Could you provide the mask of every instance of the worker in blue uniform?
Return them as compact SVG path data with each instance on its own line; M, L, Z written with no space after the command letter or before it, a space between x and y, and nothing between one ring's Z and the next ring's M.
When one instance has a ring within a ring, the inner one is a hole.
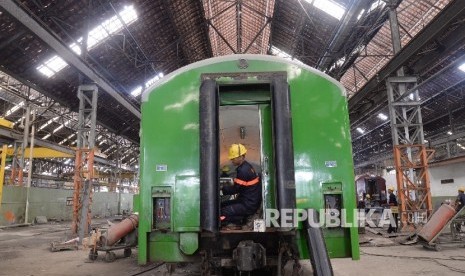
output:
M259 176L251 165L245 159L245 155L247 150L243 144L232 144L230 148L228 157L236 168L236 178L234 178L234 184L230 186L226 186L222 187L221 191L223 195L231 195L238 194L237 199L226 201L221 204L221 217L222 225L226 225L230 229L234 229L239 228L243 224L246 217L254 214L259 209L262 198L262 189Z
M465 193L465 187L460 187L458 190L458 195L455 202L455 209L457 213L461 211L465 206L465 196L464 191ZM455 228L457 233L460 233L461 231L462 226L462 222L455 222ZM463 216L463 214L460 215Z
M455 202L456 210L458 213L465 205L465 196L464 191L465 193L465 187L460 187L458 190L458 195Z
M398 224L398 204L396 196L394 194L394 186L393 188L392 186L388 188L389 197L388 198L388 205L390 206L391 212L393 216L395 223L395 228L391 223L387 231L388 233L397 232Z

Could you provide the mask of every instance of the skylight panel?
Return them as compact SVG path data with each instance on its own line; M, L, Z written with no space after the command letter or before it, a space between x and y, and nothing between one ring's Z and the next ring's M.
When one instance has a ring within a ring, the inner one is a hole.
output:
M339 20L342 18L345 13L345 9L341 6L335 2L330 0L315 0L313 3L314 6L330 15Z
M138 17L133 5L129 6L125 6L123 10L119 13L121 17L126 24L128 24L132 23L138 19Z
M40 72L49 78L62 69L68 65L62 58L56 55L46 61L42 64L35 68Z
M366 132L361 128L359 127L355 129L360 133L363 134Z
M108 33L102 25L100 25L90 31L88 35L87 45L89 49L92 48L100 42L104 40L105 38L109 37L109 34Z
M104 40L108 38L112 34L116 33L122 30L124 26L123 23L128 25L136 21L138 18L137 13L132 5L130 6L125 6L123 10L119 14L119 16L116 15L105 21L89 31L87 43L87 49L89 50L95 47ZM55 74L68 65L61 57L55 55L36 68L39 72L49 78ZM72 43L69 47L72 51L81 56L81 46L76 43ZM82 37L77 40L78 44L83 41Z
M116 16L115 16L102 23L102 27L111 34L115 33L122 29L124 26L120 19Z
M56 73L44 65L42 64L35 68L38 70L38 71L44 75L49 78L55 74Z
M49 68L55 72L57 72L67 66L67 64L62 58L58 56L55 56L45 62L44 64Z
M119 16L116 15L105 21L101 24L89 32L88 43L88 49L92 48L99 43L108 37L112 34L116 33L122 30L124 26L123 23L127 25L137 20L137 14L133 6L126 6L119 14Z
M465 63L464 63L457 68L459 69L464 72L465 72Z

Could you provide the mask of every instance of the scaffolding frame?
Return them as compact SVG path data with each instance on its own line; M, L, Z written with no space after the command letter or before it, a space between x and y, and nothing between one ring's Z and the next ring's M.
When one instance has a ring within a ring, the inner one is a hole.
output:
M97 110L98 87L94 84L85 84L78 87L79 109L79 115L77 129L77 145L75 161L74 183L73 204L73 211L72 234L78 236L80 244L83 239L90 231L91 219L92 190L94 179L94 164L95 142L95 137Z
M432 206L429 177L428 172L428 162L431 158L434 151L426 149L424 137L420 98L417 86L417 77L405 76L404 68L400 67L396 73L397 77L391 77L386 80L386 84L393 146L397 185L399 207L401 222L401 230L408 231L415 229L420 223L425 223L430 216L432 211ZM395 0L391 0L387 2L389 9L389 19L393 49L395 55L401 50L401 42Z
M418 224L422 223L426 223L427 219L432 215L432 200L430 190L430 180L428 172L428 163L434 154L434 150L428 149L421 143L416 145L396 145L394 148L394 154L396 173L396 178L398 186L398 194L400 205L399 207L402 229L407 230L415 229Z

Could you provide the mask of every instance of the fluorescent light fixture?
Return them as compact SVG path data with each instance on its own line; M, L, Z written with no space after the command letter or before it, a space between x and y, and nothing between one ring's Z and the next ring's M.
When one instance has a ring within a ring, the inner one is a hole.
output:
M362 9L357 17L357 20L359 20L363 15L365 11L365 9Z
M13 125L18 125L16 124L20 123L23 118L22 116L21 118L20 118L13 123Z
M132 96L135 97L139 96L142 92L142 86L138 86L138 87L134 89L131 93Z
M51 135L50 133L46 135L42 138L44 140L49 138Z
M412 93L408 96L410 100L414 100L414 94Z
M429 141L428 140L424 140L424 143L428 143Z
M452 135L453 134L452 131L448 131L447 133L448 135Z
M116 144L114 144L112 145L102 152L105 153L106 153L110 150L116 146Z
M366 132L361 128L359 127L355 129L360 133L363 134Z
M6 117L12 114L18 110L18 109L24 105L24 101L21 102L17 105L16 105L10 109L6 112L4 117Z
M368 11L369 13L376 9L376 8L381 7L381 8L385 6L386 3L385 2L381 0L376 0L378 1L373 2L373 4L371 5L369 10Z
M112 17L89 31L87 42L87 49L90 50L106 39L110 37L111 35L120 31L124 28L124 24L128 25L136 21L138 17L133 5L129 6L125 6L123 10L119 14ZM61 57L55 55L36 68L41 73L47 77L50 78L68 65ZM81 46L76 43L72 43L69 47L72 51L81 56ZM82 42L83 38L81 37L77 39L78 44ZM122 21L118 18L121 17Z
M464 63L457 68L459 69L464 72L465 72L465 63Z
M64 125L62 125L58 126L58 127L54 129L52 133L54 133L58 131L64 127Z
M315 0L313 3L314 6L330 15L339 20L342 18L345 12L345 9L341 6L335 2L330 0Z
M304 64L303 62L295 58L294 58L286 52L274 46L272 46L270 51L272 55L288 59L295 61L300 64Z
M38 131L42 130L43 129L49 125L54 121L58 119L58 117L55 117L49 120L44 124L40 127L39 127Z
M77 134L74 133L68 136L68 137L58 143L61 145L70 139L75 135Z
M157 74L151 78L147 81L146 80L145 87L146 88L147 88L151 86L153 84L163 76L163 73L158 73L160 74Z
M132 90L130 94L134 97L137 98L141 93L142 95L143 90L148 88L164 76L164 73L160 72L145 82L144 87L143 86L139 86Z
M385 114L381 113L380 114L379 112L378 117L383 120L387 120L388 118Z

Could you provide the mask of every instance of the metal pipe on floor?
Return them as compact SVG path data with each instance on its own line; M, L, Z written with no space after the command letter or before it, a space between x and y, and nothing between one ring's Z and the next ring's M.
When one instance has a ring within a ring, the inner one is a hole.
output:
M120 222L120 223L112 225L107 231L105 234L100 237L100 241L102 245L109 246L113 245L121 239L132 231L137 228L139 220L138 215L136 214L132 214L132 215Z

